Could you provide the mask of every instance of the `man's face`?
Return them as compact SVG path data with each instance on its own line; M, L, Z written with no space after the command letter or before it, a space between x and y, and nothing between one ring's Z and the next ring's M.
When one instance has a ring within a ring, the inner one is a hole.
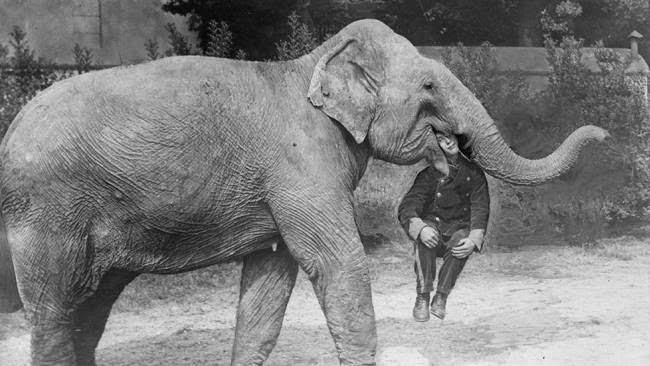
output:
M449 135L437 134L436 136L439 145L445 154L450 157L455 157L459 151L457 138L453 135Z

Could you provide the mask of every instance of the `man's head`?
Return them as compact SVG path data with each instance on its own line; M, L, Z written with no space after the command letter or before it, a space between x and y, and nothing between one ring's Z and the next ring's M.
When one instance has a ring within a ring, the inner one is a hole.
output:
M458 140L456 136L450 134L450 135L440 133L436 133L436 137L439 145L448 158L454 158L458 155L459 151Z

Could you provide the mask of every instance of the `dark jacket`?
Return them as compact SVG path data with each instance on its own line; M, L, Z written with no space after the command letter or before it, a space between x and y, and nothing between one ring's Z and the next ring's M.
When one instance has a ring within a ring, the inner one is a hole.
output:
M443 178L442 174L432 167L426 168L418 174L411 188L402 200L399 209L398 217L401 224L413 239L417 239L420 230L425 226L436 226L443 236L450 236L459 229L486 229L489 215L489 195L486 177L482 170L478 166L459 154L457 170L450 165L450 173L447 178ZM425 223L413 228L408 227L411 218L419 218Z

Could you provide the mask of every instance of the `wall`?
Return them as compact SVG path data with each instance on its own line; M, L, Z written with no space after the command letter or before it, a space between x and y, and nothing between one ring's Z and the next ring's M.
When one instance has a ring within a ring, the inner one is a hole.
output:
M161 10L162 0L43 0L0 0L0 43L7 45L12 28L15 24L27 31L29 44L38 56L44 57L57 63L70 64L74 62L72 50L76 42L93 50L97 64L112 65L136 63L146 59L145 43L149 38L158 40L161 50L167 49L167 33L164 28L166 23L174 22L179 30L193 39L193 35L186 30L184 18L166 13ZM101 23L99 16L101 3Z

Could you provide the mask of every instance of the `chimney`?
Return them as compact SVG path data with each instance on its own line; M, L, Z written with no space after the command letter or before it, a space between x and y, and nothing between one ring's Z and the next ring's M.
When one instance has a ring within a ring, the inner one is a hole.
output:
M642 38L644 36L635 30L628 37L630 40L630 46L632 57L638 57L638 40Z

